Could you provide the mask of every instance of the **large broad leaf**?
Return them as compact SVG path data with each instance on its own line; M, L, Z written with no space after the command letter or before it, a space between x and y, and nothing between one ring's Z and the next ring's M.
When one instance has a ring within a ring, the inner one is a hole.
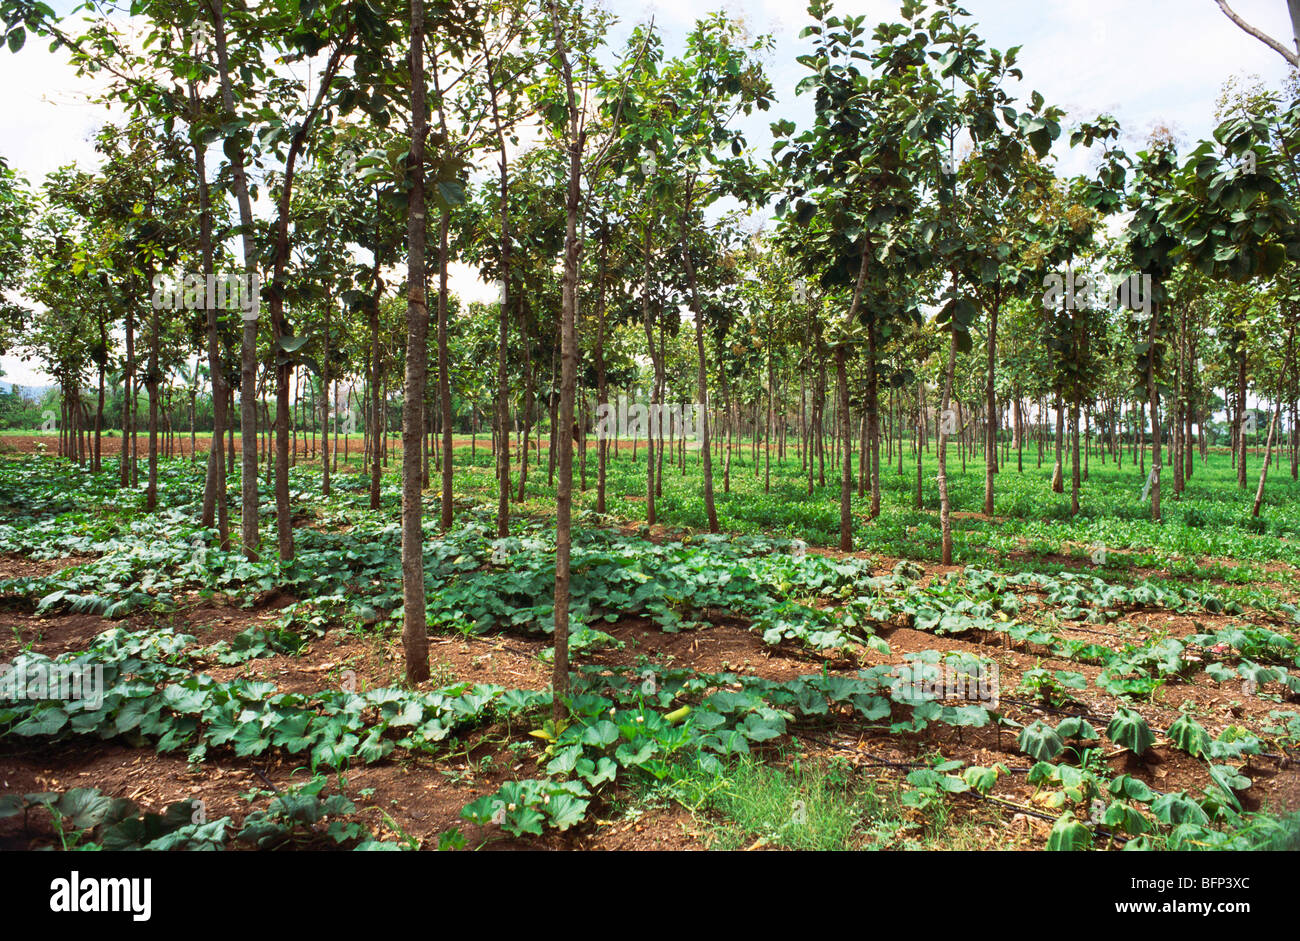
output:
M1150 802L1156 795L1146 783L1129 775L1125 774L1111 780L1109 790L1112 795L1118 797L1124 797L1144 802Z
M466 199L465 188L459 180L438 181L434 188L435 200L440 206L449 207L462 205Z
M552 826L562 831L583 821L589 802L565 793L549 794L549 801L544 806Z
M62 708L56 706L41 709L11 729L12 734L29 737L34 736L48 736L59 732L68 722L68 713Z
M1056 730L1058 735L1063 739L1075 738L1084 741L1095 740L1099 738L1099 734L1091 724L1081 717L1068 717L1059 724Z
M1198 757L1210 747L1210 737L1206 730L1187 714L1183 714L1171 725L1168 731L1168 736L1174 745L1181 750L1194 757Z
M495 793L489 793L463 807L460 817L480 825L486 825L492 821L495 814L504 809L505 805L499 794Z
M14 794L7 794L0 797L0 819L5 819L16 815L20 813L25 809L26 805L22 795Z
M1209 823L1209 817L1199 803L1192 799L1184 792L1163 794L1151 803L1152 812L1158 820L1169 825L1188 824L1203 825Z
M1154 736L1146 720L1130 709L1120 708L1107 728L1107 734L1115 743L1129 749L1139 756L1145 753L1154 742Z
M1153 827L1146 817L1125 801L1116 801L1107 808L1102 822L1107 826L1134 835L1139 835L1150 831Z
M1091 846L1092 835L1090 830L1072 816L1067 814L1058 819L1050 832L1047 845L1047 850L1058 851L1081 851L1086 850Z
M1234 792L1248 789L1252 783L1250 778L1239 773L1237 769L1228 765L1211 765L1210 770L1210 776L1235 809L1240 810L1241 806Z
M583 729L581 736L581 744L601 747L610 745L618 740L619 735L618 728L610 721L602 719Z
M968 785L981 794L986 794L990 792L995 784L1000 770L1006 770L1000 765L992 767L973 766L966 769L963 776Z
M191 689L179 684L173 684L164 688L162 692L162 701L175 712L185 714L200 714L211 704L211 691L201 689Z
M737 725L737 730L751 740L760 742L775 738L785 733L785 721L778 716L761 717L757 714L751 713L746 718L744 722Z
M547 766L547 774L560 776L567 775L573 772L582 756L583 750L581 745L572 745L560 750Z
M1065 747L1057 733L1052 727L1041 721L1037 721L1024 728L1020 734L1018 744L1021 751L1038 761L1052 761Z
M390 740L381 737L380 729L372 729L365 740L360 744L357 750L357 756L364 762L371 763L379 760L393 750L395 744Z
M96 826L101 822L112 807L113 800L94 789L82 788L75 788L65 793L53 806L69 825L77 829L86 829Z

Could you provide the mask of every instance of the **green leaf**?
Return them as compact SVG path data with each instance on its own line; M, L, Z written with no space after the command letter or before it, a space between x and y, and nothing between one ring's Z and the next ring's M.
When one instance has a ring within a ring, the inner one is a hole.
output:
M602 719L585 728L580 739L582 744L599 747L604 747L612 744L618 740L619 735L617 726L612 722Z
M1168 735L1174 746L1194 757L1199 757L1209 748L1211 741L1208 732L1188 714L1181 714L1169 728Z
M1154 798L1155 794L1146 783L1127 774L1112 779L1108 789L1112 795L1118 797L1125 797L1148 803Z
M98 825L112 806L112 799L101 794L98 790L86 788L74 788L65 793L53 806L69 825L77 829L87 829Z
M1154 742L1154 736L1145 719L1132 710L1121 707L1108 725L1107 734L1115 743L1129 749L1136 755L1140 756L1146 752Z
M12 734L28 737L53 735L62 729L68 722L68 715L62 707L50 706L36 711L29 717L15 726L10 730Z
M998 776L998 766L990 767L973 766L966 769L963 774L966 783L980 794L986 794L990 792L996 783Z
M1053 826L1048 838L1047 849L1051 851L1085 851L1091 846L1092 836L1091 831L1071 815L1067 814L1059 818Z
M1234 792L1247 790L1253 784L1250 778L1239 773L1236 768L1226 765L1212 765L1209 770L1212 780L1229 800L1236 810L1241 810L1241 806Z
M1061 739L1075 738L1084 741L1095 740L1099 738L1099 733L1091 724L1081 717L1074 716L1066 718L1058 725L1056 730L1058 735Z
M435 184L436 199L443 205L447 207L459 206L465 203L466 196L463 184L459 180L440 181Z
M1022 752L1039 761L1050 761L1063 751L1064 745L1056 731L1040 720L1036 721L1022 730L1018 740L1018 745Z
M1139 812L1125 801L1115 801L1107 809L1103 818L1103 824L1114 829L1119 829L1128 834L1137 835L1148 832L1153 828L1150 822Z
M1168 793L1157 798L1151 804L1152 812L1158 820L1169 825L1188 824L1204 825L1209 823L1209 817L1199 803L1192 799L1184 792Z
M395 746L393 741L381 737L380 729L372 729L366 739L357 747L357 757L367 763L372 763L381 759L391 752Z
M550 801L544 805L552 826L561 831L582 822L589 802L566 793L549 794Z

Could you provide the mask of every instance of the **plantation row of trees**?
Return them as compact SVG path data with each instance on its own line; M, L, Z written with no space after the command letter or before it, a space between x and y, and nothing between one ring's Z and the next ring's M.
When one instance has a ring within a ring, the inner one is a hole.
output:
M718 531L714 484L727 488L737 447L780 460L792 449L813 483L839 482L841 549L853 549L853 489L879 514L881 466L915 457L920 502L923 451L935 448L944 562L952 553L948 468L953 452L985 468L984 514L996 513L998 474L1030 444L1054 463L1053 488L1078 496L1088 458L1132 462L1146 478L1153 520L1194 473L1222 411L1242 488L1257 467L1256 514L1274 451L1285 441L1293 475L1300 464L1296 354L1300 99L1258 87L1230 87L1219 103L1214 137L1181 152L1172 133L1157 129L1132 153L1112 116L1071 118L1036 92L1017 97L1018 49L991 49L955 2L903 0L896 20L875 26L811 0L798 94L811 103L811 123L772 122L772 143L752 139L753 119L778 103L764 63L773 43L723 13L704 15L674 51L651 19L613 41L614 17L584 0L491 0L445 5L416 0L133 0L126 25L93 0L65 18L38 0L0 0L9 50L36 38L66 52L126 117L98 134L99 168L63 167L36 186L0 171L1 286L31 302L5 306L3 341L36 355L60 387L72 452L96 463L111 385L121 386L121 430L147 441L147 501L155 505L159 445L178 397L210 402L212 434L201 521L256 558L262 472L272 484L278 556L294 557L288 470L310 431L328 491L341 402L364 432L375 508L390 422L401 425L404 638L411 681L428 676L422 569L422 491L436 470L440 527L453 525L453 434L491 427L502 537L533 461L545 460L556 487L555 688L566 691L572 492L593 462L598 511L606 510L606 471L627 399L650 412L695 403L690 426L635 433L651 523L665 468L697 461L709 529ZM1050 152L1056 142L1093 151L1095 170L1073 179L1059 175ZM471 303L450 289L458 263L494 285L495 303ZM237 535L225 495L241 439ZM208 286L238 282L233 302L216 303ZM134 479L135 456L123 449L121 483Z

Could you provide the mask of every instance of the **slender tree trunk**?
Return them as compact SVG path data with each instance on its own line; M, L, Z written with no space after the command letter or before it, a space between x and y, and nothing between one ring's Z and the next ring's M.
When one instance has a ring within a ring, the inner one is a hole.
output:
M156 512L157 504L159 445L158 437L159 429L159 383L160 377L159 350L161 344L159 308L156 306L151 309L150 326L150 343L146 382L149 413L148 436L148 479L146 495L146 511Z
M1161 495L1161 436L1159 420L1159 403L1155 364L1155 353L1158 330L1159 302L1153 305L1148 337L1147 372L1147 390L1151 418L1152 440L1152 471L1150 492L1152 511L1152 520L1158 523L1161 519L1160 499Z
M948 435L946 429L947 421L939 420L937 452L938 467L937 478L940 502L940 516L942 540L941 560L944 565L952 565L952 554L951 507L948 489L947 474L947 453ZM957 336L955 330L950 333L948 357L945 366L941 404L941 416L946 415L951 407L951 397L957 347Z
M868 348L867 365L866 413L865 417L867 448L865 459L869 466L870 491L869 518L874 520L880 516L881 499L879 467L880 437L878 367L877 360L877 326L874 317L868 325L867 336Z
M454 522L453 489L454 459L452 402L450 388L448 341L448 302L449 294L448 275L450 214L444 210L441 217L439 232L439 288L437 313L438 321L438 390L442 439L440 525L443 531L449 530Z
M1071 403L1072 462L1071 511L1072 517L1079 513L1079 500L1081 476L1080 449L1080 403L1076 400Z
M606 273L610 235L606 221L602 215L600 227L600 250L598 266L596 336L594 355L597 378L597 414L608 410L609 404L604 353L606 310ZM597 436L598 458L597 501L596 512L601 515L607 513L607 469L609 445L608 436L608 421ZM617 432L618 426L616 421L614 427Z
M916 467L916 509L920 510L924 508L923 497L923 462L924 444L928 436L928 427L925 412L925 385L923 379L918 384L917 428Z
M370 350L371 355L369 385L370 404L369 413L370 469L369 508L377 511L380 507L380 480L382 472L381 450L387 429L381 427L380 378L380 346L379 323L381 287L377 283L369 313ZM376 243L376 262L375 279L379 282L378 247Z
M657 393L660 385L659 376L662 369L655 342L650 293L651 275L651 226L647 223L645 227L643 243L642 321L655 374L651 387L650 402L650 415L657 415L658 405ZM647 525L652 526L656 524L654 437L652 421L647 421L646 433L647 445ZM635 438L633 456L635 461Z
M991 517L994 513L994 477L998 473L997 446L998 428L995 377L997 329L1001 298L1000 284L995 286L993 301L989 313L986 361L985 392L986 422L984 508L984 515Z
M565 715L569 690L569 633L573 437L572 433L577 366L576 318L577 314L580 242L578 235L584 132L579 129L579 118L565 38L557 4L551 4L551 22L556 54L563 74L563 86L567 95L568 129L567 139L568 173L565 204L566 216L560 333L561 349L561 373L558 423L559 477L556 500L556 575L554 601L553 716L557 722Z
M330 386L331 381L330 366L331 347L330 342L331 318L333 298L327 293L326 302L324 307L323 354L321 366L322 372L321 405L321 427L320 448L322 472L322 496L329 496L331 483L330 470L330 445L331 409Z
M257 423L255 394L256 370L257 310L255 306L244 313L241 349L241 381L240 385L242 462L241 493L241 539L246 557L251 560L258 559L259 547L258 509L259 503L256 445ZM236 198L241 228L241 242L245 275L251 281L257 277L257 256L254 241L254 222L245 167L247 158L243 149L239 148L230 162L232 185ZM232 115L237 113L230 76L222 0L207 0L212 16L222 100L226 112Z
M509 530L510 463L509 444L508 314L510 301L511 275L511 244L508 157L505 133L498 108L498 91L495 67L489 48L485 40L484 50L489 99L499 158L499 198L501 286L499 301L497 379L497 463L496 470L498 489L497 524L497 537L507 537Z
M1279 397L1275 405L1269 427L1266 447L1257 488L1252 509L1252 518L1259 518L1264 494L1266 478L1271 461L1275 432L1281 409L1281 398Z
M521 308L519 320L521 343L524 355L525 389L522 417L523 430L520 451L520 462L517 501L524 502L528 471L529 444L534 406L534 371L532 367L531 345L526 321Z
M411 36L410 60L412 111L412 136L409 167L411 182L407 205L408 287L406 368L403 409L402 548L403 595L403 640L406 679L412 686L430 677L423 551L423 523L421 445L424 435L424 403L428 364L428 313L425 292L425 229L426 221L424 159L427 128L427 108L424 69L424 0L410 0Z
M94 471L98 472L102 471L101 453L101 442L105 396L105 367L101 364L98 370L98 395L96 413L94 425L94 446L93 467ZM103 348L107 349L106 343Z
M700 302L693 264L690 257L690 248L684 230L682 241L682 247L688 284L691 292L691 306L694 317L697 358L697 389L701 442L701 452L705 509L710 533L720 532L714 499L714 489L712 473L712 456L710 446L710 434L709 403L707 381L707 363L704 339L703 308Z
M1064 412L1063 397L1057 390L1055 402L1055 462L1050 489L1057 493L1063 493L1063 482Z
M1244 489L1248 486L1246 462L1247 452L1247 440L1245 430L1246 398L1247 388L1247 355L1244 338L1238 343L1238 365L1236 395L1237 405L1236 439L1234 452L1237 456L1237 478L1239 487Z
M840 511L839 548L843 551L851 551L853 547L851 506L852 488L852 447L846 446L843 450L843 463L840 476ZM848 404L849 397L847 371L848 348L842 343L838 343L834 350L838 402L837 419L840 436L847 441L851 431Z
M134 382L135 361L134 354L134 313L132 308L128 307L125 322L125 360L123 370L122 444L120 460L119 488L125 488L131 485L133 468L135 460L133 441L135 393Z

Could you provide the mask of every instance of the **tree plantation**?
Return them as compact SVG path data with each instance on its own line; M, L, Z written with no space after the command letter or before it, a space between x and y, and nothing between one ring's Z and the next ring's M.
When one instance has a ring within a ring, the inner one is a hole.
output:
M1066 103L1087 79L1040 68L1053 34L1014 2L812 0L769 23L762 3L656 10L610 0L0 0L3 68L39 66L81 90L40 106L72 128L67 150L0 139L0 531L0 848L74 850L882 849L1249 850L1300 849L1300 7L1185 0L1203 31L1279 81L1202 64L1214 94L1173 83L1102 111Z

